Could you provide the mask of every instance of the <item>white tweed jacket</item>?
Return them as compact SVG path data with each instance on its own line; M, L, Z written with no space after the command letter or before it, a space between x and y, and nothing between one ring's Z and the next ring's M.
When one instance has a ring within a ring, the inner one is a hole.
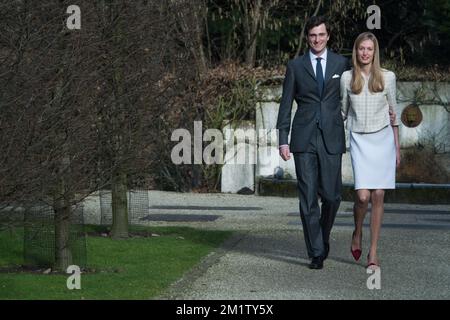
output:
M368 77L363 74L365 82L361 93L355 95L351 90L350 83L352 75L352 70L346 71L342 74L340 83L341 95L341 110L345 121L346 119L346 126L349 131L361 133L369 133L378 131L390 124L389 109L392 109L396 114L396 118L394 126L398 126L398 120L400 116L396 100L396 77L393 72L383 69L384 83L385 81L383 92L370 93L368 86Z

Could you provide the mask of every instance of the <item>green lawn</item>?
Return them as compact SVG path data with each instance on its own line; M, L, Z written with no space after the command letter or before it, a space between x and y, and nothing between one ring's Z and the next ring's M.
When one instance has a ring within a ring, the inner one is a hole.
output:
M23 272L17 273L0 272L0 299L146 299L158 296L167 287L195 265L214 248L220 245L232 233L227 231L206 231L182 227L155 227L147 228L139 227L140 231L144 230L159 234L159 237L137 237L124 240L113 240L107 237L87 236L87 258L88 268L96 272L81 274L81 290L68 290L66 284L68 275L49 275ZM23 264L23 231L19 230L14 232L0 231L0 268ZM88 230L100 229L100 227L89 226Z

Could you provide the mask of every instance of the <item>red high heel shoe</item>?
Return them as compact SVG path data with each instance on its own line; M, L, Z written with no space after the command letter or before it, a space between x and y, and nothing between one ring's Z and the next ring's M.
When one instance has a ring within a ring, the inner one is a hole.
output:
M351 248L351 253L354 259L357 261L359 260L362 253L362 250L361 249L357 249L353 250L351 246L350 250ZM352 241L355 234L355 231L353 231L352 237Z

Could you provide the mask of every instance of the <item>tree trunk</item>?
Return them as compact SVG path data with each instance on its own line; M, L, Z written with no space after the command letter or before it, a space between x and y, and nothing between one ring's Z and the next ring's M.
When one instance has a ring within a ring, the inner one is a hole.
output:
M245 60L246 64L250 67L254 67L256 59L257 35L260 27L261 21L262 0L256 0L252 6L249 13L246 9L245 13L246 17L244 26L246 43L246 55ZM243 6L247 6L246 2L244 2Z
M54 205L55 237L55 263L54 267L56 270L66 272L67 268L72 264L72 254L70 246L70 228L71 208L70 201L64 198L65 185L63 180L61 179L57 192L54 197Z
M112 181L112 224L111 237L115 239L128 238L129 235L128 230L128 212L127 189L127 175L122 171L118 170L113 176Z
M197 51L196 57L199 73L201 77L207 73L208 68L208 64L207 62L203 44L203 21L207 20L204 16L204 9L202 8L203 2L199 2L199 7L194 9L195 36L195 42L194 47L195 45L194 51Z
M70 165L69 147L65 142L60 146L64 152L60 161L57 180L55 190L53 197L54 201L54 216L55 238L55 264L54 268L59 271L66 272L68 266L72 265L72 254L70 244L70 230L71 208L71 202L72 198L70 194L67 190L70 183L67 179L66 172ZM61 67L59 71L60 80L59 80L56 86L54 100L59 109L63 107L64 84L65 86L67 82L64 76L64 67ZM64 135L67 140L67 134L59 132L58 135ZM64 57L68 57L67 50Z
M127 109L123 104L123 100L126 90L124 78L124 70L119 60L117 59L117 65L112 65L112 72L114 87L114 96L115 100L111 111L111 121L114 128L113 137L113 149L115 154L110 158L112 164L119 159L119 163L123 161L123 155L127 153L126 138L126 134L122 128L124 123L123 120L126 115L123 111ZM111 200L112 212L112 224L111 237L114 239L128 238L128 223L127 176L122 166L123 162L118 168L113 171L111 180L112 196ZM114 3L108 10L118 16L117 21L113 24L114 44L116 48L124 48L126 39L125 31L126 20L120 13L121 8L118 3Z
M204 27L207 45L208 59L206 62L208 63L207 66L211 65L212 61L212 54L211 43L211 39L209 31L208 22L208 7L206 1L207 0L204 0L203 3L203 14L204 20L203 22L205 27Z
M207 23L206 10L206 6L205 2L201 0L189 1L185 0L180 2L181 6L175 7L178 11L174 13L177 15L179 24L187 45L195 61L199 77L201 78L208 72L208 65L204 48L203 43L204 27L204 23Z

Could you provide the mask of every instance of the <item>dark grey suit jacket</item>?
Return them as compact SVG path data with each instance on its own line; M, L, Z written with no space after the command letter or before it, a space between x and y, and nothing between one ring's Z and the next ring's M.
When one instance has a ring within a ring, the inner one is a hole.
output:
M278 115L277 126L279 133L279 145L288 144L288 139L291 123L291 114L293 99L297 104L298 108L293 119L290 146L290 152L305 152L318 121L323 133L325 145L329 154L345 153L345 139L344 126L340 108L340 78L343 72L350 68L348 59L328 50L323 92L322 97L319 97L318 87L309 55L309 52L301 56L289 61L283 85L283 92Z

